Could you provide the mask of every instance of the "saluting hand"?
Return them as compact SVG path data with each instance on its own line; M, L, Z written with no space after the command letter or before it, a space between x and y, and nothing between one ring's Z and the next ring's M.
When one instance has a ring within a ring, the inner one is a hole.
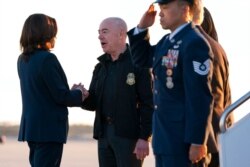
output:
M138 28L144 29L149 27L153 25L155 21L155 18L157 11L154 10L154 6L152 3L146 12L145 12L141 19L139 25L138 23Z

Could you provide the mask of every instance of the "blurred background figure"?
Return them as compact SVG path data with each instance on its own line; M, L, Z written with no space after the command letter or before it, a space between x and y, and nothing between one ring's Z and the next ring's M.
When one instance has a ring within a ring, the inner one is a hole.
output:
M2 144L6 142L6 136L5 135L1 135L0 138L0 143Z

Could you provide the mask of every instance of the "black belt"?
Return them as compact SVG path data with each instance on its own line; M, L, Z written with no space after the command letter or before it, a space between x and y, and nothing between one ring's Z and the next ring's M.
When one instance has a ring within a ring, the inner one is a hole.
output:
M104 117L104 122L107 124L113 124L114 120L112 117L106 116L108 117Z

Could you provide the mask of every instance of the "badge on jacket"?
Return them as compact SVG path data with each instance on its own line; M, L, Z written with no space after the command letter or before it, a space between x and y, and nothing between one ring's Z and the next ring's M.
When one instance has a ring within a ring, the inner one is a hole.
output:
M135 77L134 73L128 73L126 83L129 85L134 85L135 83Z

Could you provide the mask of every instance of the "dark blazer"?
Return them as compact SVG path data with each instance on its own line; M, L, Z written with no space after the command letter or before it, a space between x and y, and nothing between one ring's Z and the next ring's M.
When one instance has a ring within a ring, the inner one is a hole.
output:
M21 141L46 142L61 142L65 143L67 139L68 127L68 111L67 106L80 106L82 99L81 90L70 90L68 85L66 76L59 62L54 54L47 51L37 50L30 58L28 62L26 62L19 57L18 62L18 73L20 80L21 91L22 97L22 114L20 127L18 140Z
M127 44L127 50L121 54L118 60L119 65L119 78L116 78L116 84L112 91L116 92L115 100L113 103L115 109L114 118L115 134L119 136L133 139L137 139L139 138L147 140L151 136L152 130L152 120L153 106L151 77L148 69L143 69L135 67L132 63L130 52ZM99 62L95 67L93 74L91 83L89 89L90 94L88 98L84 101L83 108L88 110L95 111L94 132L94 138L97 139L103 136L104 121L102 119L102 99L106 97L103 96L103 88L105 83L105 79L107 74L106 61L107 53L98 58ZM135 77L128 78L131 73Z
M213 113L212 122L214 133L217 136L219 133L219 121L222 114L226 107L228 107L231 103L231 91L229 81L229 65L227 57L225 52L221 45L211 37L203 30L201 26L197 26L197 27L202 35L206 38L210 45L213 53L214 54L213 65L212 89L212 92L214 99ZM231 125L233 121L234 120L233 115L230 115L228 120L227 121L228 125Z
M185 154L187 157L187 149L190 144L206 144L210 134L214 140L211 123L211 116L213 104L213 99L211 90L212 64L213 56L208 43L197 31L191 23L190 23L174 36L173 39L169 40L169 34L164 36L156 45L151 46L149 42L149 35L147 30L136 35L134 35L134 28L128 32L129 40L131 46L132 56L134 63L140 66L147 67L153 67L154 81L154 105L155 110L153 116L153 150L155 154L176 155ZM174 87L170 88L166 87L168 75L171 77ZM172 64L171 67L170 73L167 73L168 63ZM213 145L209 146L209 149L216 149L215 140Z

